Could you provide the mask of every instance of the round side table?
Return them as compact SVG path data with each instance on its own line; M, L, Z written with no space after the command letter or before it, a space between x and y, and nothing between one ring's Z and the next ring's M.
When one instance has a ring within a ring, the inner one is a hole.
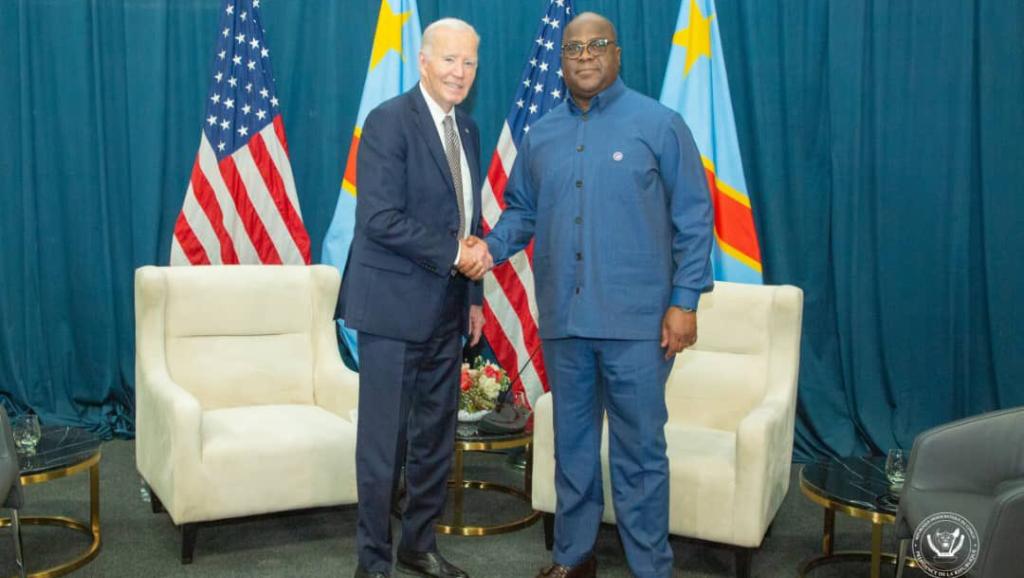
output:
M101 457L99 437L82 429L68 426L44 426L41 430L41 436L33 455L19 454L20 478L23 485L39 484L74 475L85 471L89 472L90 517L88 524L67 516L30 516L21 518L22 526L47 526L64 528L84 534L91 541L85 550L59 565L29 573L29 578L49 578L63 575L82 567L96 557L101 547L99 476L99 465ZM10 526L10 520L4 517L0 522L0 527Z
M821 554L802 563L798 570L798 577L803 578L816 568L836 563L858 561L870 563L869 572L871 578L880 578L882 562L894 566L897 558L894 554L882 552L883 525L894 523L897 505L889 489L889 484L884 472L885 457L865 458L844 458L806 464L800 472L800 489L807 498L824 508L824 523ZM867 551L835 551L834 530L836 511L851 517L870 521L872 525L871 549ZM907 566L916 567L916 562L909 557Z
M456 437L452 473L448 486L452 490L453 512L451 523L437 523L436 528L439 533L466 536L485 536L506 533L526 528L536 522L542 514L531 509L526 516L498 524L485 526L479 525L470 525L465 522L464 497L465 490L473 490L497 492L513 496L531 505L532 469L532 432L502 435L491 435L475 433L475 426L466 427L460 423L460 430ZM525 447L527 460L524 476L524 485L522 490L496 482L464 479L464 453L469 452L509 449L519 447Z

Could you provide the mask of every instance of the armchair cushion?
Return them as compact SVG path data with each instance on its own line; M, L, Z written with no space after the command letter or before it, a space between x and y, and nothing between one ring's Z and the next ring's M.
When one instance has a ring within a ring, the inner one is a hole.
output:
M354 475L356 430L354 425L316 406L310 405L264 405L254 407L218 409L204 412L202 434L202 476L212 481L199 489L201 494L185 500L204 512L203 518L214 519L261 513L257 504L267 504L268 511L350 503L357 501Z

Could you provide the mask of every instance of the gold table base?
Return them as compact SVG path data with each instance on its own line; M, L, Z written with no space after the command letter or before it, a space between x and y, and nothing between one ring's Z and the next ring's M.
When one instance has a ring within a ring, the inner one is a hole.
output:
M895 515L881 512L876 512L839 503L822 495L811 485L801 479L800 487L805 496L824 508L824 518L822 544L822 554L804 562L798 567L798 578L805 578L815 568L838 563L855 562L870 562L870 578L881 578L881 569L883 560L888 566L895 566L897 562L896 555L882 552L883 525L895 523ZM872 525L871 551L834 551L834 541L835 515L838 511L855 518L870 520ZM916 561L908 556L906 566L917 567Z
M842 551L827 555L821 555L806 561L801 564L798 574L799 578L804 578L813 570L818 567L839 563L852 562L870 562L874 565L874 554L869 551ZM886 553L880 553L879 561L877 567L880 574L881 565L895 566L897 559L894 554ZM908 558L907 566L916 568L916 564ZM875 566L872 566L872 577L874 574Z
M447 485L452 490L453 506L453 519L451 524L439 523L435 526L437 532L449 535L474 536L490 536L515 531L530 526L542 516L541 512L531 510L528 515L504 523L485 526L466 525L464 521L464 490L494 491L518 498L532 506L530 493L532 484L532 435L527 434L518 438L488 441L456 441L452 469L452 476ZM464 453L468 451L485 451L525 447L527 460L524 476L524 491L499 483L464 479L463 475Z
M70 476L88 469L90 492L90 519L88 525L73 518L62 516L41 516L21 517L20 522L22 526L49 526L69 529L83 534L92 540L86 549L69 560L55 566L27 574L28 578L51 578L67 574L85 565L98 555L101 545L99 479L99 464L101 455L99 451L82 462L63 468L36 474L23 475L21 479L22 485L30 485ZM0 518L0 528L11 526L10 518Z

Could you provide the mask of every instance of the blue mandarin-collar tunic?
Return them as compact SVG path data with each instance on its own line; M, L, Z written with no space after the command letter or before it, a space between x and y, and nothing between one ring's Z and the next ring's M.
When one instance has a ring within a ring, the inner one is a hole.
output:
M652 99L630 89L620 79L590 100L590 109L584 112L570 99L549 112L524 136L505 191L506 210L486 240L496 262L501 263L525 247L535 237L533 261L540 334L543 339L571 337L610 339L660 339L662 318L669 304L695 310L701 293L713 288L710 258L713 213L703 163L689 130L680 115Z

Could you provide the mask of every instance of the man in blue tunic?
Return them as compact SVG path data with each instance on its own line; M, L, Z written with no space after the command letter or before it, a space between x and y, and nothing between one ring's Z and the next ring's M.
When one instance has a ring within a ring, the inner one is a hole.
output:
M566 27L562 52L562 69L571 97L532 126L524 138L505 193L506 209L486 241L496 263L504 262L535 238L534 261L540 332L554 401L557 506L553 563L538 576L578 578L596 575L596 562L592 551L604 509L599 451L604 413L609 420L611 473L616 519L632 573L639 578L660 578L672 575L672 552L668 542L669 475L664 428L668 416L663 391L675 355L696 341L696 309L701 293L711 290L712 208L701 158L687 126L677 113L626 87L618 77L621 53L613 24L599 14L583 13Z

